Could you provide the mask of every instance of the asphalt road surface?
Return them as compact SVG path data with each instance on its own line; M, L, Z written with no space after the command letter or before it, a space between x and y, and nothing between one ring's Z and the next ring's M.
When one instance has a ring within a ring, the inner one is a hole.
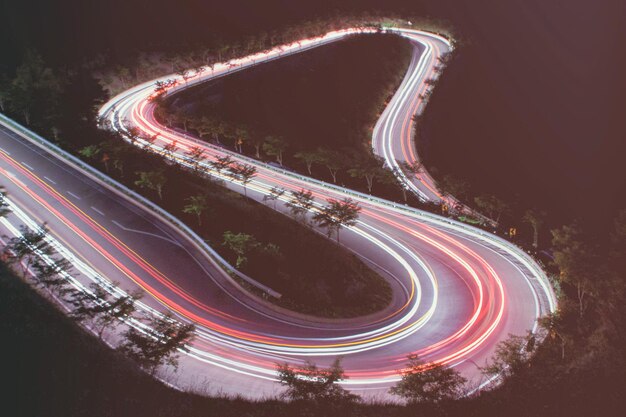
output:
M115 282L124 292L140 288L147 293L141 304L143 315L170 308L182 320L194 322L198 329L189 354L182 356L179 371L168 379L178 386L259 398L281 391L275 380L275 363L303 364L308 359L323 367L341 355L349 378L345 386L363 395L384 395L395 381L410 352L454 367L477 384L484 383L477 368L491 356L497 343L510 333L521 334L536 327L537 318L555 308L552 292L541 269L519 248L491 234L454 221L358 193L264 164L159 125L153 116L154 105L148 100L155 87L153 80L116 96L100 110L109 128L126 131L125 119L149 135L157 134L155 143L136 142L161 153L166 144L176 140L178 150L166 156L178 163L190 164L185 152L193 146L202 146L207 156L200 164L212 175L223 178L227 187L243 193L242 184L210 169L209 162L222 155L256 166L259 173L247 187L247 196L260 202L274 185L289 190L311 189L319 205L329 198L353 198L363 207L358 225L342 230L342 242L390 282L394 297L389 308L370 316L346 320L316 319L280 309L246 291L233 281L193 238L135 199L58 155L15 127L0 126L0 183L6 188L11 202L18 208L0 227L9 232L28 220L46 223L52 237L75 258L78 282L86 283L97 278ZM450 48L445 39L421 31L397 32L414 42L414 56L403 84L379 120L375 130L374 149L391 164L418 160L411 142L411 118L424 104L420 99L439 56ZM172 88L167 94L258 63L341 39L356 30L345 30L218 66ZM427 172L407 179L413 192L428 200L440 198ZM283 200L276 207L286 213Z

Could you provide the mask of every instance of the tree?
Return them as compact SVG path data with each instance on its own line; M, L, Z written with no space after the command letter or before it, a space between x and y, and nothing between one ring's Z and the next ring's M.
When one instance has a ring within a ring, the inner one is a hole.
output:
M191 161L194 170L198 171L201 163L204 158L205 153L204 149L199 146L194 146L184 153L187 155Z
M408 162L402 162L400 165L401 169L407 174L411 174L414 176L416 176L424 172L424 166L422 162L420 161L414 161L410 163Z
M233 165L234 161L229 155L227 155L223 157L217 157L216 160L209 163L210 166L219 173L226 169L231 169L229 168Z
M285 194L286 190L282 188L274 186L270 189L270 193L266 195L263 197L263 201L267 201L269 200L273 201L274 209L276 209L276 203L278 199L280 199L281 196Z
M441 364L427 364L421 361L417 354L413 354L408 356L409 362L408 367L400 372L402 380L390 389L390 393L397 395L405 399L409 404L424 403L438 403L449 400L457 399L463 395L465 383L468 381L456 371Z
M279 381L286 389L282 396L292 401L336 402L349 403L359 401L360 397L342 388L338 383L347 379L347 377L341 365L340 359L336 359L329 369L320 369L314 364L308 361L302 369L291 368L287 363L277 365L277 369Z
M50 122L58 116L59 99L62 92L62 83L52 69L46 67L42 57L36 52L30 50L25 53L24 59L21 65L17 67L15 77L11 83L9 94L8 108L14 112L22 115L27 125L31 125L31 120L33 115L45 121Z
M230 231L226 231L223 235L223 245L232 251L237 255L236 267L238 269L246 264L247 260L246 255L252 250L260 246L259 242L251 235L243 233L234 233Z
M96 157L101 151L101 147L98 145L91 145L83 147L79 150L79 154L84 157L88 159L92 159Z
M291 212L296 219L301 218L299 217L305 218L307 212L313 207L314 203L313 195L311 191L307 191L303 189L299 191L291 191L292 196L290 200L285 204L289 207Z
M138 139L140 139L141 132L139 128L135 126L131 126L133 127L128 128L127 133L126 135L132 145L136 143Z
M20 235L16 237L11 238L5 248L5 252L10 263L19 263L22 268L24 278L33 262L38 256L50 256L54 251L47 239L48 229L43 225L37 230L34 231L23 225L20 228Z
M474 201L477 207L482 211L491 219L498 223L503 212L508 211L508 205L502 200L493 195L488 195L484 194L474 198Z
M251 144L254 146L255 150L255 156L258 160L259 159L261 158L260 151L262 147L265 139L257 135L251 135L250 140Z
M381 179L383 183L395 185L399 188L402 194L405 204L408 200L408 193L407 195L408 187L406 181L400 169L395 167L391 170L385 170L384 174Z
M246 164L234 164L231 168L231 176L235 179L239 181L242 185L244 189L244 195L247 196L247 184L252 181L257 172L256 167Z
M579 316L583 317L588 305L588 297L595 295L597 285L602 279L597 278L602 272L601 268L603 264L601 252L596 243L587 238L578 224L571 224L552 231L553 237L552 241L554 261L560 272L559 276L561 281L575 289L579 306Z
M562 322L562 318L559 312L550 313L538 319L538 323L541 329L545 331L548 338L553 341L558 339L560 343L561 353L561 360L565 359L565 349L568 342L568 337L560 330L563 326Z
M139 175L139 179L135 181L135 185L140 186L138 187L156 191L161 201L163 198L163 189L167 182L167 178L163 171L140 171L136 173Z
M340 153L336 151L323 148L319 148L316 152L318 156L319 161L327 167L333 179L333 183L337 183L337 175L340 169L344 166L343 159Z
M5 217L11 212L10 208L7 201L6 194L4 188L0 186L0 218Z
M178 66L175 69L175 74L179 75L184 81L186 85L187 83L189 78L191 78L191 73L188 69Z
M319 153L312 151L300 151L295 154L294 157L299 160L306 165L307 170L310 176L312 174L312 164L319 162Z
M36 286L39 286L47 289L54 294L58 296L64 296L69 291L67 288L67 275L70 274L72 266L71 262L63 258L52 261L47 261L37 256L32 263L33 277Z
M213 119L206 116L203 116L199 121L195 120L193 121L192 128L196 130L199 136L202 138L211 134L214 135L219 132L219 124Z
M95 328L99 338L101 339L106 329L132 316L136 309L136 302L144 295L140 292L136 292L122 296L115 296L103 286L97 283L92 283L89 291L81 290L76 290L68 301L72 304L74 308L71 313L73 318L81 322L90 321ZM117 286L117 282L110 285Z
M201 217L204 212L209 208L208 205L207 196L203 194L198 194L200 195L190 196L185 200L189 203L183 207L183 212L189 214L193 214L197 216L198 224L200 227L201 223Z
M374 179L383 176L382 160L381 158L367 155L367 157L359 157L354 163L357 165L347 171L353 177L366 179L367 188L369 193L371 194L373 186Z
M529 366L528 362L532 356L536 348L536 343L535 336L530 332L525 336L509 335L508 338L498 343L493 357L489 363L484 367L479 368L486 377L498 377L504 380L511 378L522 373Z
M153 135L143 138L143 139L145 142L144 149L151 151L152 150L152 146L156 141L158 139L158 135L157 134L153 134Z
M7 103L10 98L10 92L11 84L9 78L4 73L0 73L0 111L5 112L7 109Z
M265 140L262 146L263 150L267 155L271 156L275 156L278 163L282 166L283 160L283 153L287 147L287 143L281 138L273 136L268 136Z
M238 151L239 153L243 153L242 147L244 143L248 141L250 136L248 131L246 128L242 127L238 127L234 130L235 140L235 147Z
M346 198L340 201L332 199L327 200L329 204L322 208L322 210L314 215L313 220L321 227L327 228L329 237L335 232L337 236L337 243L339 243L339 231L342 226L353 226L357 223L358 215L361 210L358 204L351 199Z
M184 324L174 320L170 312L153 317L144 331L131 326L124 334L125 339L119 350L135 361L152 375L156 372L157 368L167 364L177 369L178 363L178 351L188 351L187 346L194 337L195 329L194 324Z
M445 175L442 180L438 184L439 188L442 192L442 193L462 201L467 200L470 190L470 184L465 180L452 175Z
M172 141L167 143L163 148L163 153L165 157L169 159L173 158L174 153L178 150L177 142L178 141L174 140Z
M530 225L533 231L533 246L536 250L538 248L539 240L539 233L545 222L547 216L547 212L536 209L528 209L525 213L522 220Z

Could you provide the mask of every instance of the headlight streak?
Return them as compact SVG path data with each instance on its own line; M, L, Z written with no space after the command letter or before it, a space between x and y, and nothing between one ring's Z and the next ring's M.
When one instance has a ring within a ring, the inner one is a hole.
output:
M243 322L235 316L215 309L198 300L166 276L46 183L1 152L0 157L78 219L81 224L75 224L43 199L38 192L6 172L0 172L112 264L124 275L146 290L154 300L197 325L197 337L186 354L197 360L238 374L270 381L275 380L274 363L281 361L302 362L303 358L343 355L347 358L365 352L377 352L376 362L363 361L366 365L350 364L346 371L351 378L345 385L359 387L393 383L399 379L396 370L408 353L416 352L432 361L457 366L484 345L500 326L507 306L502 279L486 258L468 246L467 241L484 249L494 257L503 258L526 280L535 304L535 318L547 310L554 311L556 306L551 289L543 272L530 258L513 245L497 237L457 222L380 200L268 166L237 154L202 142L159 125L153 117L154 104L149 102L155 81L149 81L122 93L103 106L99 113L101 120L109 120L113 129L126 133L125 118L149 135L158 134L154 144L139 140L137 145L162 153L164 144L176 141L181 149L169 158L174 162L191 167L189 159L182 153L192 146L203 146L211 158L228 154L234 159L258 166L258 176L247 186L253 199L268 194L273 185L289 190L310 189L318 200L348 196L359 202L363 209L358 226L348 228L350 239L373 245L402 271L401 282L407 282L408 297L400 308L383 318L351 328L338 325L331 329L344 334L307 337L254 330L254 323ZM382 151L389 166L399 168L392 144L399 139L405 161L417 160L410 145L411 117L424 104L417 97L427 73L432 73L432 63L440 52L437 41L449 45L448 40L429 33L402 29L389 31L408 37L422 44L425 52L421 55L413 72L408 74L390 106L383 113L384 118ZM429 324L440 303L438 277L428 261L416 252L420 246L429 247L456 265L473 301L472 310L459 326L445 334L436 342L420 347L420 330ZM233 61L183 83L179 82L168 94L216 77L220 77L266 61L335 41L355 33L370 33L374 30L347 29ZM105 283L119 296L126 293L103 278L55 239L57 252L72 261L83 276L95 282ZM103 238L104 242L142 272L142 278L80 229L81 225L89 227ZM241 191L241 185L223 173L212 171L206 161L200 165L208 174L226 182L230 188ZM382 356L380 348L399 344L404 351ZM142 315L161 314L143 302L138 302ZM404 115L400 138L393 135L392 125ZM417 185L401 173L411 190L427 198ZM144 277L165 286L167 293L158 292ZM37 227L21 210L19 220ZM422 305L424 290L431 296L429 305ZM134 326L148 330L143 323L130 322ZM9 229L8 220L0 219L1 223ZM79 287L86 288L79 280L74 280ZM422 183L433 192L427 181ZM194 306L193 312L184 305ZM289 323L275 317L278 322Z
M425 51L420 57L415 70L405 80L394 98L392 103L383 114L385 122L383 126L383 151L386 162L390 167L395 167L400 174L404 183L408 184L411 190L424 198L428 197L410 180L401 171L392 147L393 139L391 128L395 119L401 115L400 111L407 100L412 100L411 109L405 116L402 131L408 132L406 136L400 137L404 158L408 160L405 149L409 148L410 134L410 128L405 130L407 122L423 103L415 97L411 97L411 92L425 76L425 69L428 63L432 62L433 47L427 42L420 40L412 34L402 34L422 44ZM122 98L118 108L117 115L113 112L112 125L116 130L124 131L127 127L123 122L123 115L130 114L131 122L151 135L156 134L158 140L167 143L174 141L180 146L182 151L193 146L203 146L209 153L213 157L227 154L236 159L242 159L238 155L192 139L183 134L169 130L157 124L152 115L153 105L148 102L151 92L145 89L143 92ZM484 299L483 289L480 279L470 266L458 255L432 240L407 228L405 232L432 244L456 261L470 273L478 289L478 305L468 322L454 334L427 349L420 352L426 355L461 337L479 320ZM460 363L460 359L479 347L497 327L503 315L504 309L504 293L501 281L493 269L485 262L472 252L468 253L482 263L496 283L496 287L499 291L498 296L502 301L495 317L488 328L479 336L452 355L437 359L438 362L454 365ZM311 189L316 197L322 197L327 196L323 189L319 192L317 187L311 187L311 184L302 184L278 180L275 173L270 175L266 174L264 164L259 164L244 158L246 162L255 164L259 169L258 179L253 180L248 187L251 191L255 191L263 195L268 194L270 187L277 184L288 190L296 190L302 187ZM346 348L337 348L327 351L321 351L322 347L305 347L301 346L287 351L294 355L307 355L320 356L328 354L344 353ZM212 172L207 163L202 163L205 172L231 184L231 187L237 188L237 181L223 174ZM366 236L359 228L363 228L363 222L359 222L359 226L351 228L353 232L373 242L389 253L386 246L381 245L381 241L374 241L371 236ZM173 155L171 159L186 166L192 165L179 155ZM378 342L378 346L384 346L396 341L397 334L393 334L393 338L388 336L386 342ZM399 242L395 240L395 246L401 248L405 254L411 257L413 252L403 247ZM429 319L436 306L437 296L433 297L432 309L428 310L427 315ZM382 216L378 216L378 220L390 224L397 229L400 224L394 224ZM151 144L144 143L143 146L149 146L158 151L163 149L156 144ZM401 336L406 337L418 330L420 326L409 326L415 327L413 331L405 333ZM424 180L424 184L439 198L439 194ZM418 295L418 300L411 312L416 311L421 297ZM173 90L188 88L179 83ZM432 287L436 289L436 281L432 275ZM375 228L365 225L372 231L382 233ZM406 314L401 321L406 322ZM333 340L342 340L347 338L343 337ZM365 201L366 204L372 204L372 201ZM376 218L371 212L367 215ZM459 242L450 242L457 246ZM318 341L330 339L319 338ZM414 282L419 286L419 280ZM438 48L434 47L438 53ZM388 235L384 236L389 239Z

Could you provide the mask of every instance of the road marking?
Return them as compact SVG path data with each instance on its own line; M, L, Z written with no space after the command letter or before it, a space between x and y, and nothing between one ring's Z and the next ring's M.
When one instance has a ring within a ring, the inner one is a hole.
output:
M35 169L26 163L25 162L21 162L21 164L29 169L29 170L34 171Z
M105 214L100 210L93 206L91 206L91 209L98 213L99 214L103 216L105 216Z
M79 200L81 200L81 197L78 196L70 191L67 191L68 194L75 198Z
M134 229L128 228L124 226L115 220L112 220L112 224L113 223L120 228L126 231L147 235L167 241L177 246L182 247L183 247L181 244L173 240L166 237L148 232L138 230Z
M45 176L43 176L43 178L54 185L58 184L57 183L49 178Z
M0 147L0 151L1 151L6 154L10 156L11 154L3 148Z

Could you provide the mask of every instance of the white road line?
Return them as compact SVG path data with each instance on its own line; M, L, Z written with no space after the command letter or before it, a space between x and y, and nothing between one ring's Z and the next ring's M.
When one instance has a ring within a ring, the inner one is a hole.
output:
M183 246L179 243L173 240L166 237L148 232L143 231L130 228L128 228L124 226L115 220L112 220L112 224L113 223L120 228L126 231L142 234L150 236L164 240L177 246L181 247Z
M57 183L51 179L46 176L43 176L44 179L53 184L56 185Z
M78 196L70 191L67 191L68 194L75 198L79 200L81 200L81 197Z
M97 208L93 206L90 207L90 208L99 214L103 216L105 216L105 215L102 211Z
M35 169L26 163L25 162L21 162L21 164L29 169L29 170L34 171Z
M11 154L7 151L4 149L0 147L0 151L1 151L6 154L10 156Z

